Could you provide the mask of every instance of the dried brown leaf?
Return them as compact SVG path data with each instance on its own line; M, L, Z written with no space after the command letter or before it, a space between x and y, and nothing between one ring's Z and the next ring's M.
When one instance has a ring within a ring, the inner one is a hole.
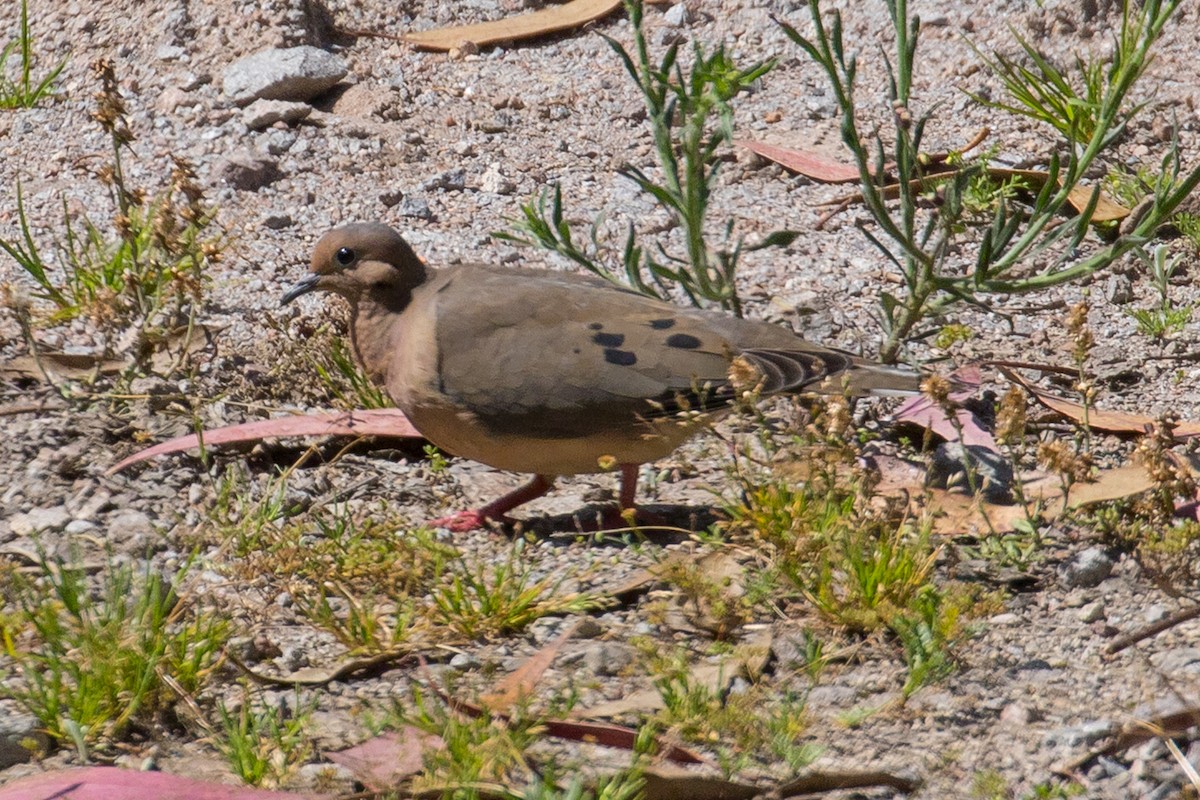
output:
M1155 417L1101 409L1094 406L1085 409L1083 405L1043 390L1034 386L1017 373L1008 369L1001 369L1006 377L1023 387L1038 403L1076 423L1097 430L1115 433L1134 434L1146 434L1159 422ZM1183 421L1172 430L1173 436L1179 440L1200 436L1200 422Z
M621 0L573 0L560 5L552 5L534 12L494 21L405 34L402 38L420 49L448 51L462 47L466 43L481 46L502 42L519 41L577 28L589 22L605 17L621 7Z
M500 713L506 712L523 699L532 694L538 682L568 640L573 637L581 623L577 621L565 630L553 641L524 662L497 685L497 692L480 697L480 704L493 712Z

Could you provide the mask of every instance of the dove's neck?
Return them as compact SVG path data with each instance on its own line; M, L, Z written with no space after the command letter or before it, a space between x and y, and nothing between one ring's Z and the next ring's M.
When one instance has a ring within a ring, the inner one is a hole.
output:
M399 314L393 303L383 304L366 295L352 305L351 339L356 356L370 379L380 386L386 385L388 367L394 354L393 329Z

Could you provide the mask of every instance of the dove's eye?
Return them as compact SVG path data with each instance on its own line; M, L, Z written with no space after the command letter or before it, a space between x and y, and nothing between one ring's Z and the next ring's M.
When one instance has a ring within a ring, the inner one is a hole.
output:
M338 249L335 255L335 260L343 267L348 266L356 260L355 252L352 249L345 247Z

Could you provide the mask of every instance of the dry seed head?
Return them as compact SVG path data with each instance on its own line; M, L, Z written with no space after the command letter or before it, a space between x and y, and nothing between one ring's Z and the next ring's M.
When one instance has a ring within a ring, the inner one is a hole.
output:
M819 416L817 422L825 436L829 439L840 441L844 441L852 423L848 401L843 397L832 397L826 404L823 414Z
M133 241L134 237L133 226L132 221L129 216L122 214L117 214L114 219L114 226L120 238L127 242Z
M728 373L730 382L741 398L750 399L759 393L765 378L758 369L744 357L740 355L732 359Z
M31 299L24 291L10 283L6 283L0 284L0 302L6 307L11 309L19 316L28 314L32 305Z
M1024 439L1027 422L1027 398L1025 392L1019 387L1014 386L1010 388L1002 398L997 411L996 430L998 439L1003 443L1010 446L1016 445Z
M101 87L95 96L97 107L92 116L114 139L119 144L126 144L134 139L125 119L126 109L117 82L112 59L100 59L92 64L93 75L101 82Z
M920 387L922 392L929 397L940 406L946 405L949 401L951 385L947 379L939 375L931 375L922 382Z
M1038 461L1047 469L1065 476L1075 483L1087 480L1091 475L1092 461L1090 454L1077 452L1070 443L1060 440L1042 443L1038 448L1037 456Z
M1093 405L1096 399L1098 392L1094 381L1089 378L1083 378L1075 383L1074 388L1081 396L1086 405Z
M1078 363L1085 360L1095 343L1093 335L1088 325L1088 315L1089 307L1087 301L1081 301L1072 308L1068 315L1067 322L1067 330L1072 340L1073 346L1073 356Z

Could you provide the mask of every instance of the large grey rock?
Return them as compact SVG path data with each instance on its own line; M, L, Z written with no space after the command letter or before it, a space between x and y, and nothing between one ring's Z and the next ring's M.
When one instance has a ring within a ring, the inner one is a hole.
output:
M334 86L347 74L347 66L341 58L315 47L305 45L293 48L264 50L241 59L229 66L224 73L223 86L225 94L238 105L246 105L259 98L276 100L307 101Z

